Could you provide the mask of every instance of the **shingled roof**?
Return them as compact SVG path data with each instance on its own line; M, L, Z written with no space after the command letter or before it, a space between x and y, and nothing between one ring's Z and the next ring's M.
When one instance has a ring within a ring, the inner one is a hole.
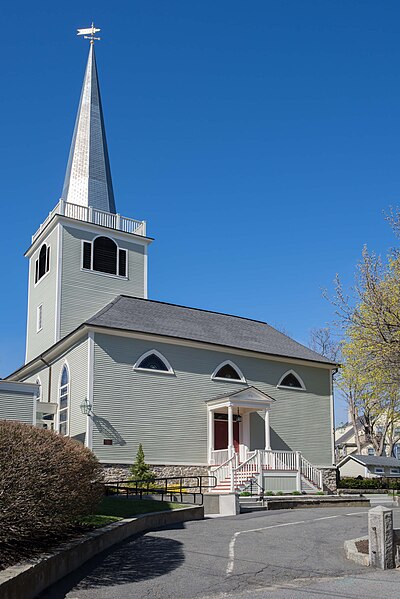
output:
M361 463L367 466L367 467L372 466L400 467L400 460L394 457L380 456L376 456L356 454L351 454L346 458L352 459ZM340 465L344 463L344 459L338 464Z
M86 324L100 327L158 335L174 338L201 342L233 348L253 351L273 355L329 364L333 364L329 360L299 343L265 323L241 317L235 316L134 297L120 295L86 322Z

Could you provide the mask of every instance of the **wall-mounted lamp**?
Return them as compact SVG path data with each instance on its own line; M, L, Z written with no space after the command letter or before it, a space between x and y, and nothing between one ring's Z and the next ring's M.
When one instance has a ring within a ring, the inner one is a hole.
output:
M239 424L242 420L242 417L239 412L239 406L237 409L237 415L236 420Z
M92 404L90 404L86 396L85 398L80 405L80 409L83 415L90 415L92 412Z

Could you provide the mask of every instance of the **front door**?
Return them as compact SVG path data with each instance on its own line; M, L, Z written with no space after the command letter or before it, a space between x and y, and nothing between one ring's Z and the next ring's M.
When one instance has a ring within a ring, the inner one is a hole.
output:
M220 418L214 420L214 450L227 449L228 447L228 423L227 419L218 419ZM233 439L234 449L237 454L239 451L239 422L235 421L233 423Z

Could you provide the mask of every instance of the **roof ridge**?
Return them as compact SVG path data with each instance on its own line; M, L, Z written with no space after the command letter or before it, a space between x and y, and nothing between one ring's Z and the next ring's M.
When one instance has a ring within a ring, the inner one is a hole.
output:
M121 295L117 295L113 300L108 303L86 321L82 324L89 323L91 323L92 320L104 314L114 306L119 301L120 301L123 296Z

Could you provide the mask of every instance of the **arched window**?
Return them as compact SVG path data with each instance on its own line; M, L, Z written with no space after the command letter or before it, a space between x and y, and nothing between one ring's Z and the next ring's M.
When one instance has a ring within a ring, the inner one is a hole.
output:
M41 383L40 378L37 378L35 382L36 386L37 384L39 388L38 391L36 398L38 402L42 401L42 387Z
M134 370L144 370L148 371L175 374L171 366L168 361L161 353L156 350L150 350L141 356L137 361L134 366Z
M110 238L104 236L100 236L95 238L93 242L83 241L82 267L85 269L125 277L127 276L127 251L118 247L115 241Z
M50 267L50 246L43 244L40 249L38 257L35 263L35 284L49 271Z
M62 435L66 436L68 433L68 422L70 383L70 379L69 370L67 364L64 364L61 373L59 391L59 401L58 428L58 432Z
M278 384L278 387L288 388L299 389L305 390L305 386L302 380L299 375L292 370L285 373L281 378Z
M232 362L228 360L220 364L215 370L212 375L211 379L224 380L228 380L236 382L247 382L244 376L238 367Z

